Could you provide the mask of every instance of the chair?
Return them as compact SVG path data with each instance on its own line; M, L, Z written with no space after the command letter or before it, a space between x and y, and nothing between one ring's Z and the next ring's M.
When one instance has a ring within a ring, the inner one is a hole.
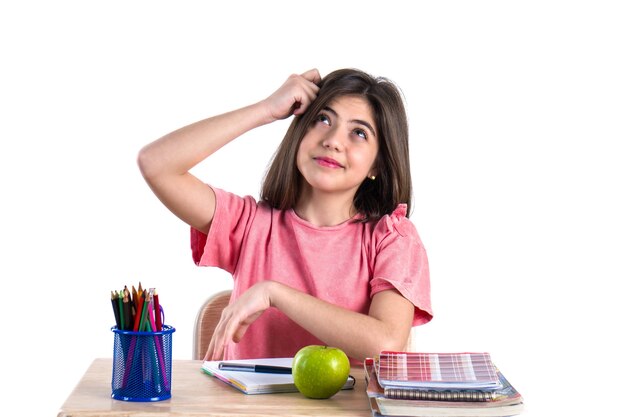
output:
M232 290L225 290L210 296L204 303L197 314L195 322L194 331L193 353L192 358L195 360L202 360L207 350L215 328L219 321L223 310L228 305Z

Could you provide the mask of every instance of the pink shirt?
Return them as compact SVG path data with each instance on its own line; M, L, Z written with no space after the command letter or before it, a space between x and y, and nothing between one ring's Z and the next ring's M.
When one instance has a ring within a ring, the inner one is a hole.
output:
M215 266L230 272L234 277L233 300L257 282L271 279L353 311L368 314L371 297L380 291L394 288L415 305L413 325L424 324L432 318L428 261L425 250L414 226L405 216L407 205L401 205L390 215L386 215L377 222L363 223L348 221L333 227L317 227L298 217L293 210L274 210L264 202L258 203L250 196L242 197L214 188L216 196L216 210L208 236L192 228L191 233L192 256L198 266ZM225 359L293 356L302 346L323 343L275 308L269 308L253 323L239 343L232 343L226 348Z

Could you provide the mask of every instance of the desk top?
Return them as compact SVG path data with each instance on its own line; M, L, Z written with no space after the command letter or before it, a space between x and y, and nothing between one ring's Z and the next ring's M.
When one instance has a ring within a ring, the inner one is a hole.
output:
M193 416L197 417L230 416L372 416L365 391L364 369L354 367L350 373L356 378L357 383L354 390L344 390L327 400L316 400L306 398L299 393L268 394L260 395L246 395L201 371L202 361L172 360L172 399L156 402L130 402L111 399L112 358L95 359L59 411L58 417L92 417L101 416L140 417Z

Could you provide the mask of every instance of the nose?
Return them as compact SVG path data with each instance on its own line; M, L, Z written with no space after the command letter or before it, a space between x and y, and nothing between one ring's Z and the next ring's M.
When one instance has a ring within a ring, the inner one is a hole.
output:
M343 149L343 144L342 139L339 134L338 129L333 129L323 138L322 145L325 149L333 150L338 152Z

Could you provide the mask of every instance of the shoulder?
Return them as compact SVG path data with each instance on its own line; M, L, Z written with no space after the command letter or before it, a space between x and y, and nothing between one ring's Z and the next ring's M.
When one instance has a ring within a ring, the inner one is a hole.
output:
M412 238L413 237L419 239L416 228L412 222L406 217L407 211L407 204L399 204L391 214L385 215L379 219L374 228L374 234L380 237L385 236L395 236Z
M212 187L215 193L216 199L216 209L225 212L224 214L228 214L232 215L241 212L251 212L253 213L266 206L266 205L257 201L253 196L249 195L242 196L216 187Z
M254 197L247 195L243 197L231 192L215 187L211 186L216 196L216 201L224 205L238 205L245 204L250 205L257 206L258 204Z
M239 221L246 219L250 221L260 221L280 215L281 211L274 209L265 201L257 201L253 196L249 195L241 196L237 194L214 187L212 187L216 196L216 211L220 217L227 218Z
M420 237L414 224L410 219L406 217L407 207L405 204L399 204L393 212L380 218L373 226L371 230L370 238L372 254L377 257L383 251L391 251L399 255L404 252L409 251L416 251L420 252L425 251Z

